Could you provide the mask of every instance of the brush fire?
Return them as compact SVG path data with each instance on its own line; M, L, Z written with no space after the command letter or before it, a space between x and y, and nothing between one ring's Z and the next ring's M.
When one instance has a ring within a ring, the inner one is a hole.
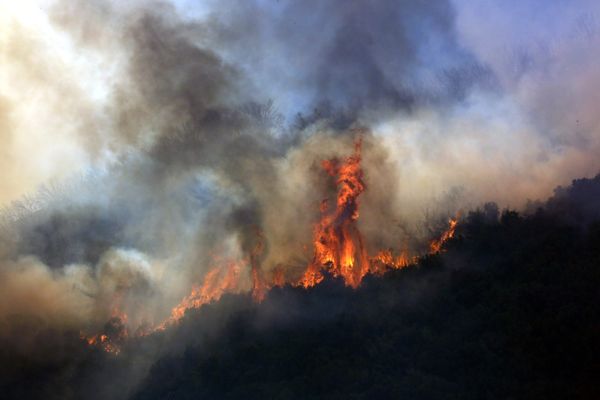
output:
M597 333L600 221L600 114L596 111L600 96L600 1L336 0L221 0L90 0L0 0L0 399L142 400L204 398L210 399L471 398L600 398L581 390L582 383L596 388Z
M191 292L174 307L168 317L153 327L139 327L130 335L126 314L115 308L102 333L90 335L81 334L82 339L90 345L116 355L120 353L122 346L129 337L144 336L163 330L178 323L189 309L196 309L206 304L217 301L226 293L237 294L250 291L254 301L261 302L270 288L288 285L308 289L322 283L328 275L342 280L346 286L356 289L367 274L380 276L391 270L403 268L418 262L419 256L410 254L405 248L396 255L393 249L381 249L370 255L358 226L360 195L367 190L361 165L362 137L354 141L353 153L346 157L323 160L321 166L337 194L335 200L323 199L320 205L320 218L314 225L312 242L314 254L311 260L300 277L288 277L282 268L275 267L269 277L263 273L260 263L260 256L264 249L264 239L260 230L256 230L256 244L247 257L239 259L228 259L214 256L213 264L200 283L192 285ZM439 238L430 241L428 255L441 252L445 243L454 237L458 222L458 215L448 220L448 227Z

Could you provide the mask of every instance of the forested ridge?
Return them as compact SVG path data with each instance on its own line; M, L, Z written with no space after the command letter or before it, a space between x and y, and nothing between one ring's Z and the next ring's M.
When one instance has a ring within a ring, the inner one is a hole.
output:
M574 181L570 188L559 188L546 204L530 204L530 210L523 215L488 204L464 217L456 238L449 242L444 253L425 257L416 265L366 280L356 291L333 279L309 291L289 287L271 290L265 303L251 306L243 296L228 296L219 302L189 313L182 329L189 333L204 320L215 320L225 307L235 309L223 322L223 330L196 340L200 344L183 346L177 354L163 357L153 367L134 399L356 399L391 398L424 399L589 399L599 397L600 356L600 225L598 221L600 177Z
M546 202L531 202L525 211L501 210L491 202L462 216L455 237L446 243L443 252L421 258L418 264L365 279L359 288L353 289L333 277L309 290L291 287L273 288L262 303L253 302L250 295L225 295L218 301L187 312L181 323L162 332L128 341L118 356L87 345L76 331L66 333L47 328L39 321L16 316L8 338L24 336L18 347L0 343L0 388L3 398L88 399L377 399L599 399L600 277L600 175L593 179L575 180L571 186L557 189L554 196Z

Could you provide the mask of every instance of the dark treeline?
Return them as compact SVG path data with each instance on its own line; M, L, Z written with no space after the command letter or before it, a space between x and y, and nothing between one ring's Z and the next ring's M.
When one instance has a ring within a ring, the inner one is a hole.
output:
M139 400L156 399L394 399L598 399L600 372L600 221L599 178L577 180L567 189L559 188L547 204L539 204L526 215L507 210L500 212L493 203L465 216L458 237L450 242L445 253L425 258L418 265L389 273L383 278L370 278L357 290L352 290L333 280L310 291L287 288L272 291L265 303L257 306L242 306L244 299L226 298L223 303L240 303L240 309L230 314L222 331L203 345L188 345L175 355L163 357L155 364L134 398ZM219 312L219 303L188 313L186 324L193 326Z
M14 337L39 328L31 341L18 346L0 345L0 393L2 398L87 399L353 399L588 399L599 398L600 357L600 176L574 181L571 187L557 189L554 196L546 203L532 203L526 213L499 209L493 202L463 216L456 237L447 244L444 253L423 258L418 265L391 272L382 277L368 277L357 291L346 287L333 278L310 290L289 287L272 289L263 303L254 304L248 295L226 295L218 302L188 312L180 325L159 334L129 342L118 357L86 346L75 332L63 333L41 329L31 319L12 325ZM29 348L36 348L35 354L26 355Z

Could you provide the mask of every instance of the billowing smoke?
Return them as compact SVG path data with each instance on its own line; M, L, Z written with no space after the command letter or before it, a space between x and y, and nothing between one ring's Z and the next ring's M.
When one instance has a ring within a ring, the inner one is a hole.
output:
M600 121L595 109L599 99L597 3L581 1L577 7L556 3L539 12L540 1L515 2L511 8L497 2L439 1L210 1L197 5L188 2L95 0L0 4L0 117L2 230L0 236L0 318L7 320L25 314L59 330L98 332L109 318L125 314L131 328L154 326L166 318L174 306L221 260L251 260L266 276L283 269L286 279L296 278L311 261L313 229L322 199L336 195L320 161L350 155L357 137L362 137L362 162L367 190L360 196L361 214L358 224L368 249L416 247L430 239L429 224L491 199L503 206L522 207L527 200L549 196L553 187L578 177L595 175L600 168Z

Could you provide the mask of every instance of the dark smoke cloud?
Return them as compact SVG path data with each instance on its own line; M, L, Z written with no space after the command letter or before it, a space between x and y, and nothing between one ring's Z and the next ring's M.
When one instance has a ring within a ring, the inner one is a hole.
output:
M102 1L82 2L82 3L57 4L52 11L53 19L75 39L78 46L97 52L114 52L120 56L119 74L113 78L115 83L111 91L107 111L111 117L113 133L120 135L125 143L147 146L155 137L174 132L175 128L209 117L213 109L221 107L229 101L243 101L240 91L235 89L239 77L233 66L225 64L211 49L194 45L193 40L206 30L199 24L182 22L171 5L159 1L120 8L115 4ZM112 27L115 31L107 31L107 27Z
M398 140L411 139L410 135L387 135L385 129L397 130L392 112L422 120L436 128L448 118L437 106L459 107L452 115L463 121L461 106L472 93L497 88L490 70L461 44L455 23L456 12L448 2L379 2L366 5L360 2L284 2L267 6L257 2L208 3L206 15L198 20L182 19L174 6L156 1L122 6L110 2L98 1L54 5L50 20L85 53L115 56L109 89L102 105L106 120L95 129L81 133L99 154L107 151L112 160L103 176L92 179L92 184L71 191L72 199L54 202L31 218L18 221L19 238L9 253L12 260L31 254L53 269L77 263L96 269L113 249L136 249L153 263L167 265L178 273L166 279L162 295L172 304L189 289L189 281L200 280L216 251L232 257L245 257L257 245L259 231L264 241L263 268L302 268L310 260L311 233L322 197L334 195L330 180L320 168L321 159L346 156L358 131L349 128L372 124L371 131L362 129L367 191L361 198L363 209L359 223L370 248L398 247L414 236L427 236L416 227L431 212L425 200L440 191L423 188L423 181L433 175L449 182L449 193L460 192L461 179L447 179L447 172L463 177L465 168L472 169L472 151L461 154L463 166L450 159L448 172L431 171L432 159L444 160L445 154L433 143L441 138L429 133L416 141L416 152ZM461 146L466 140L454 133L465 126L458 122L442 139ZM294 111L310 112L289 125L289 95L299 104ZM95 120L95 113L83 112L72 116L73 124ZM281 92L283 116L277 109L280 99L270 102L266 98ZM456 211L459 205L443 210L444 215Z
M219 3L209 15L209 23L216 25L215 41L226 58L234 60L247 74L264 85L263 89L282 102L285 111L331 115L330 108L346 115L346 124L359 114L369 111L388 111L409 110L423 104L445 104L463 99L473 89L479 87L493 88L494 78L490 71L466 50L457 40L454 23L455 11L448 1L429 2L417 1L380 1L367 3L360 1L310 1L306 2L282 1L267 6L257 1L242 2L227 1Z

